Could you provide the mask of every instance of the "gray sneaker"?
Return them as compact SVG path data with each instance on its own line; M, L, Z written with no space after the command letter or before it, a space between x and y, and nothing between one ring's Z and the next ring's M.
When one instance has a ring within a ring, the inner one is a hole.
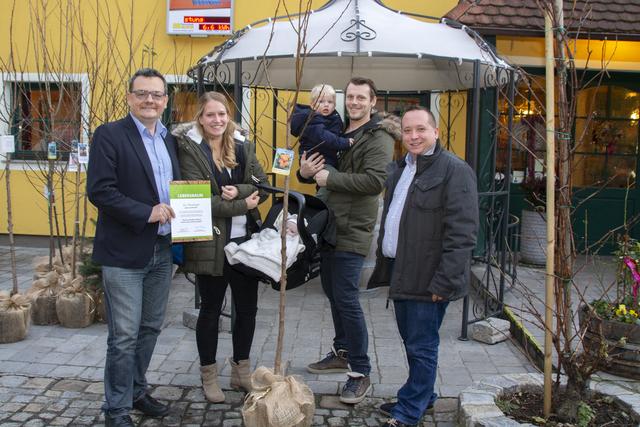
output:
M348 372L348 379L342 390L339 400L343 403L352 404L360 403L364 399L371 389L370 377L356 372Z
M307 370L312 373L316 374L337 373L344 373L349 371L349 368L347 358L347 351L341 349L336 351L332 346L331 352L328 353L326 357L319 361L308 365Z

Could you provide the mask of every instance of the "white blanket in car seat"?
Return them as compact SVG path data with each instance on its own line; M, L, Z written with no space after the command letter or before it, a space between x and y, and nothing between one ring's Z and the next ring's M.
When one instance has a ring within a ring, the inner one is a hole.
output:
M245 241L239 245L232 241L224 247L228 262L232 265L240 263L253 268L264 273L276 281L279 281L281 276L281 239L280 232L270 228L266 228L257 233L253 234L250 240ZM295 261L299 253L306 249L299 235L286 235L287 267L288 269Z

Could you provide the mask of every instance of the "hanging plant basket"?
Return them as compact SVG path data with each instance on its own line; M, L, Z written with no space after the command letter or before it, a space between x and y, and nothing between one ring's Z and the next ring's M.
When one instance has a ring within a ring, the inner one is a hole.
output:
M0 293L0 344L11 343L23 340L27 336L30 324L30 304L28 298L19 294L15 294L12 298L6 293Z

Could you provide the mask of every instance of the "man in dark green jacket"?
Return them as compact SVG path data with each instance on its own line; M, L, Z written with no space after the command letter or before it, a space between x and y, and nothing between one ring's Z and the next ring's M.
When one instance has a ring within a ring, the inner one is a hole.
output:
M371 388L369 376L371 368L368 353L368 334L363 312L359 300L359 278L365 257L368 253L377 216L378 200L386 179L386 165L392 161L395 140L400 138L398 119L392 117L382 118L377 115L372 116L372 110L376 102L375 84L368 78L352 78L345 91L346 106L350 121L343 137L354 139L354 145L340 157L338 169L324 165L323 159L317 154L302 157L300 172L302 178L313 178L317 185L326 189L326 202L335 214L337 238L335 249L322 253L321 276L322 286L330 302L335 332L332 351L323 359L308 366L310 372L319 374L341 372L348 372L348 379L341 393L340 400L345 403L355 404L363 400Z

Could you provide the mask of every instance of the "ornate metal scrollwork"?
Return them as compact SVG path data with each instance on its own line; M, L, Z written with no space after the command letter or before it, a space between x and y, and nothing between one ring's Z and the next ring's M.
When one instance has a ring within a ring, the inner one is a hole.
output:
M485 66L483 74L481 87L493 87L498 85L498 79L497 77L498 69L489 66Z
M203 66L203 78L205 84L223 85L231 85L231 78L232 74L229 65L225 63L208 63Z
M377 37L377 33L374 29L370 27L365 24L365 20L357 18L358 19L351 19L351 25L342 32L340 36L343 41L348 42L354 41L358 39L365 40L373 40Z
M440 118L440 141L446 149L451 151L457 135L454 129L455 124L462 114L466 106L466 97L460 92L448 92L440 93L440 94L436 108L438 115ZM463 153L455 153L460 155Z

